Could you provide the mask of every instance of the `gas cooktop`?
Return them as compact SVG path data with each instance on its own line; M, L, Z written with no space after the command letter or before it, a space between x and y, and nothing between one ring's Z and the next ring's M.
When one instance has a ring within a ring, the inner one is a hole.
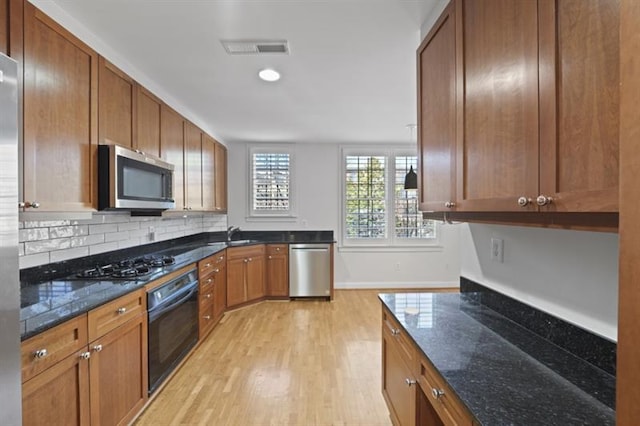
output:
M173 256L163 255L151 255L121 260L110 264L96 265L95 267L83 270L71 276L67 279L98 280L129 280L142 279L155 272L162 267L174 264L176 261Z

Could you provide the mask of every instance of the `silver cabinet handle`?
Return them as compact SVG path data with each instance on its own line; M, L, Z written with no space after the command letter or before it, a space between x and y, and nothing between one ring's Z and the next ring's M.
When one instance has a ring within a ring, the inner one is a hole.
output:
M408 386L411 386L416 384L416 380L410 379L411 378L406 378L405 381Z
M207 279L206 283L209 284L213 281L212 280L210 277L209 279Z
M101 352L103 348L104 347L100 344L93 346L93 350L96 352Z
M48 354L48 352L46 348L41 349L37 350L34 353L34 358L37 359L41 359L47 356Z
M248 261L249 260L245 258L243 261L245 262L243 263L247 263Z
M18 201L18 207L21 208L25 208L26 204L24 201L20 201L19 203Z
M451 208L455 207L456 203L454 202L449 201L445 202L445 207L447 208Z
M392 335L395 336L399 335L400 334L400 330L398 329L392 329L391 332Z
M211 318L211 316L210 315L206 315L202 317L206 320L210 320Z
M252 258L248 258L249 262L253 261L252 260Z
M207 268L211 266L211 263L206 263L205 266Z
M432 388L432 394L435 399L440 399L443 395L444 397L445 392L441 389Z
M530 204L532 200L526 197L522 196L518 198L517 202L520 207L525 207Z
M280 247L276 247L276 251L280 251Z
M217 268L213 270L214 273L218 273L220 270Z
M209 293L207 294L206 295L207 300L208 299L211 298L211 294Z
M30 202L28 201L24 203L24 207L27 208L32 208L36 209L40 207L40 203L36 201Z
M539 195L536 200L537 205L540 206L545 206L552 203L553 201L553 199L544 195Z
M117 313L120 315L122 315L126 313L127 309L126 307L121 307L117 309Z
M268 259L272 259L272 256L268 256Z
M89 352L84 352L79 355L80 358L86 360L90 359L91 355L91 353Z

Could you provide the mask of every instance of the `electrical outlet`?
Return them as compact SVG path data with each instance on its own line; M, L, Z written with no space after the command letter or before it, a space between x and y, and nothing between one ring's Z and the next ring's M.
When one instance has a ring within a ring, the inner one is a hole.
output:
M503 240L498 238L491 238L491 260L499 263L503 263L504 258L504 254L503 250L504 246Z
M148 231L148 232L149 241L155 241L156 236L155 231L155 227L153 226L149 226Z

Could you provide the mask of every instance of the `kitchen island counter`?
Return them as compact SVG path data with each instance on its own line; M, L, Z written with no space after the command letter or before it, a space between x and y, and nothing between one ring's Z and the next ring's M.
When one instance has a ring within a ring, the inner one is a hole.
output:
M483 305L475 302L470 294L411 293L379 294L383 305L397 320L420 353L429 359L436 369L479 423L485 425L615 425L614 401L615 397L615 377L555 345Z

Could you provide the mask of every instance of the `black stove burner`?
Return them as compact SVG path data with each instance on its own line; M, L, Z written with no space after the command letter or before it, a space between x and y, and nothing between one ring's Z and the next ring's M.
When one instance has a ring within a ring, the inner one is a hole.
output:
M145 256L137 258L120 260L120 261L105 265L99 265L93 268L82 271L76 274L74 278L87 279L133 279L142 278L152 273L153 269L173 264L175 263L175 259L171 256Z

